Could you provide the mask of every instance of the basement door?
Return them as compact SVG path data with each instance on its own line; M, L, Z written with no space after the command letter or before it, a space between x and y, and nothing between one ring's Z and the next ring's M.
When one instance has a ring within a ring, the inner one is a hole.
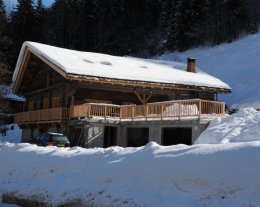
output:
M182 144L191 145L192 143L192 128L186 127L182 127L184 128L162 128L162 145L166 146L173 145Z
M112 146L116 146L117 144L117 127L113 127L105 126L104 137L104 148L106 148Z
M143 146L147 144L149 140L149 128L134 128L130 127L132 128L127 128L127 146L130 147L138 147Z

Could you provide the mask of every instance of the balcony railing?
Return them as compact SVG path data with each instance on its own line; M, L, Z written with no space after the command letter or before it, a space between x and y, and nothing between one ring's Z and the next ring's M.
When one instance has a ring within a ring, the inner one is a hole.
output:
M225 103L223 102L201 100L199 99L194 99L190 100L183 100L151 103L143 105L121 105L123 106L109 104L89 103L84 104L80 105L71 106L70 109L64 108L58 108L33 111L19 113L15 115L15 122L20 124L27 123L53 122L64 121L71 119L87 118L91 118L95 117L105 119L136 120L166 119L197 118L205 118L210 119L223 116L225 112Z
M54 122L58 122L67 121L69 118L68 113L68 109L66 108L54 108L50 109L46 109L33 111L23 112L15 114L15 123L23 124L30 123L35 123Z
M135 105L121 106L121 110L120 117L122 119L150 119L179 118L191 117L205 118L209 118L220 117L224 115L225 111L225 103L223 102L212 101L208 101L197 99L189 100L171 101L163 102L151 103L144 105Z
M88 117L86 118L95 117L103 117L104 119L109 118L119 118L120 116L120 106L118 105L109 104L89 103L84 103L86 104L71 106L70 109L70 119L75 118Z

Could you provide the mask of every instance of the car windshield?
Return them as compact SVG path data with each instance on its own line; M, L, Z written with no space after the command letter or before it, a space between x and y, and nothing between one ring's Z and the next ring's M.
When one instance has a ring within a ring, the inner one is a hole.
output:
M57 142L69 142L68 138L66 136L62 135L52 135L52 141Z

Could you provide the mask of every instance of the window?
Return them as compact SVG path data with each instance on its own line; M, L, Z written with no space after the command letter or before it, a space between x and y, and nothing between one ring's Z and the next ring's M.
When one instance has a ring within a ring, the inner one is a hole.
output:
M43 109L48 109L49 107L49 99L48 98L44 98L43 103Z
M29 101L28 106L28 111L32 111L35 110L35 101Z
M52 106L50 107L55 108L60 107L60 97L52 97Z

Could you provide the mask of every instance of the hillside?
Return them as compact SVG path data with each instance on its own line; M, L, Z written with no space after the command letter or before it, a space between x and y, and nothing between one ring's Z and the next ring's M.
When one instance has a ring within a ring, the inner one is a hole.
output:
M199 137L194 144L224 144L240 142L244 142L259 141L260 139L260 111L256 111L255 109L251 108L246 108L244 109L240 109L238 112L231 115L226 115L225 117L216 119L212 121L209 126Z
M210 74L219 78L231 86L232 90L232 94L224 95L220 96L219 99L225 101L230 105L235 104L240 104L240 106L255 106L260 107L260 93L258 92L260 87L260 39L260 33L250 35L232 43L223 44L213 47L207 47L189 50L182 53L177 52L173 53L165 53L157 59L180 61L185 62L187 57L192 57L197 58L197 66Z

